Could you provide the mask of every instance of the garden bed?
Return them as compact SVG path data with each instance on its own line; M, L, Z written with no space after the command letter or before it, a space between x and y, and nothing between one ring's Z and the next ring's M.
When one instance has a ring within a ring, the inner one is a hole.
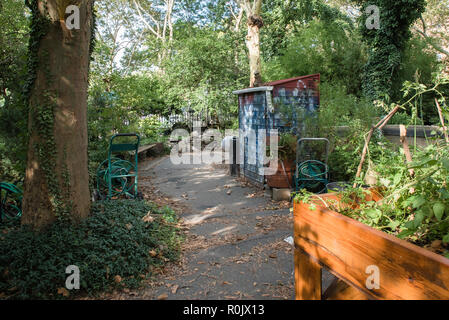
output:
M449 299L449 259L383 232L375 229L330 209L328 204L341 205L340 196L336 194L326 194L312 199L310 203L299 202L294 204L295 277L296 300L342 299L401 299L412 300L429 299L434 300ZM321 285L321 275L323 267L327 269L339 279L323 294ZM378 288L368 289L367 283L376 267L379 271ZM367 200L377 201L381 199L380 195L373 191Z

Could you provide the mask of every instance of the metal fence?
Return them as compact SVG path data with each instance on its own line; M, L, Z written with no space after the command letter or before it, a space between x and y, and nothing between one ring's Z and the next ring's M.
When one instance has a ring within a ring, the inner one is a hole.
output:
M183 123L189 126L190 128L193 127L194 122L201 122L201 127L207 127L211 125L214 125L234 120L232 115L225 115L213 116L207 111L193 112L189 112L188 111L178 114L172 114L168 116L156 115L149 115L142 118L156 117L159 122L165 126L170 127L178 123Z

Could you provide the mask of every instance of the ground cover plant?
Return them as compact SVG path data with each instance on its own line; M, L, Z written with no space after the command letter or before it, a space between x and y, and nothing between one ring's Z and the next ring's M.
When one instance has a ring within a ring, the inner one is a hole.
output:
M170 261L174 261L179 257L181 237L177 226L177 217L173 210L167 207L159 209L153 204L142 201L120 200L94 203L90 217L76 225L61 220L41 232L37 233L27 227L21 227L16 220L1 225L0 250L0 290L2 298L23 299L47 299L70 298L85 295L94 295L101 292L107 292L115 288L136 288L153 275L154 269ZM69 291L64 287L68 276L65 269L71 265L77 266L80 271L80 289Z

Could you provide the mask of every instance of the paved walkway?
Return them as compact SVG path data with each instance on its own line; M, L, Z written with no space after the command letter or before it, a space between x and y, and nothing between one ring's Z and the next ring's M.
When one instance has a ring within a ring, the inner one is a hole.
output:
M150 287L137 294L137 298L146 299L286 299L294 299L293 247L283 240L293 234L292 217L287 203L281 204L273 202L260 191L227 174L226 169L210 165L173 165L168 157L162 159L143 162L140 173L142 189L147 198L157 198L159 202L172 203L182 219L187 236L183 249L182 258L178 265L169 267Z

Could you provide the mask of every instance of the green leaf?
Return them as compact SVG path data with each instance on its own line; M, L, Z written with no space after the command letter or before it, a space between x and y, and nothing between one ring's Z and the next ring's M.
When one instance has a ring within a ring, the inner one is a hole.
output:
M401 173L397 173L394 177L393 182L394 185L396 185L401 181L402 175Z
M420 195L412 197L414 198L412 202L411 203L414 209L419 208L424 205L427 201L424 196Z
M445 207L444 203L440 202L436 202L433 206L433 211L436 217L440 222L443 216L445 211Z
M445 243L449 243L449 234L448 234L444 236L442 240L444 244Z
M441 199L445 200L449 199L449 191L448 193L447 189L444 188L439 190L440 196Z
M415 229L415 225L414 221L409 221L405 223L404 226L411 231L413 230L413 232L416 228Z
M389 228L394 231L394 230L398 229L397 228L400 224L400 222L398 221L391 221L388 225Z
M416 232L413 230L405 230L401 232L400 232L397 237L401 239L403 239L414 234Z
M422 222L424 221L425 215L422 211L418 211L415 216L415 219L413 220L414 224L414 228L416 229L421 226Z
M365 211L365 213L369 218L373 220L373 222L377 224L379 221L382 215L382 212L378 209L369 209Z
M428 166L433 166L437 164L438 162L437 160L431 159L420 163L414 164L413 164L408 168L413 169L419 169Z
M449 171L449 159L447 158L443 158L445 159L441 159L443 160L441 161L444 168Z

